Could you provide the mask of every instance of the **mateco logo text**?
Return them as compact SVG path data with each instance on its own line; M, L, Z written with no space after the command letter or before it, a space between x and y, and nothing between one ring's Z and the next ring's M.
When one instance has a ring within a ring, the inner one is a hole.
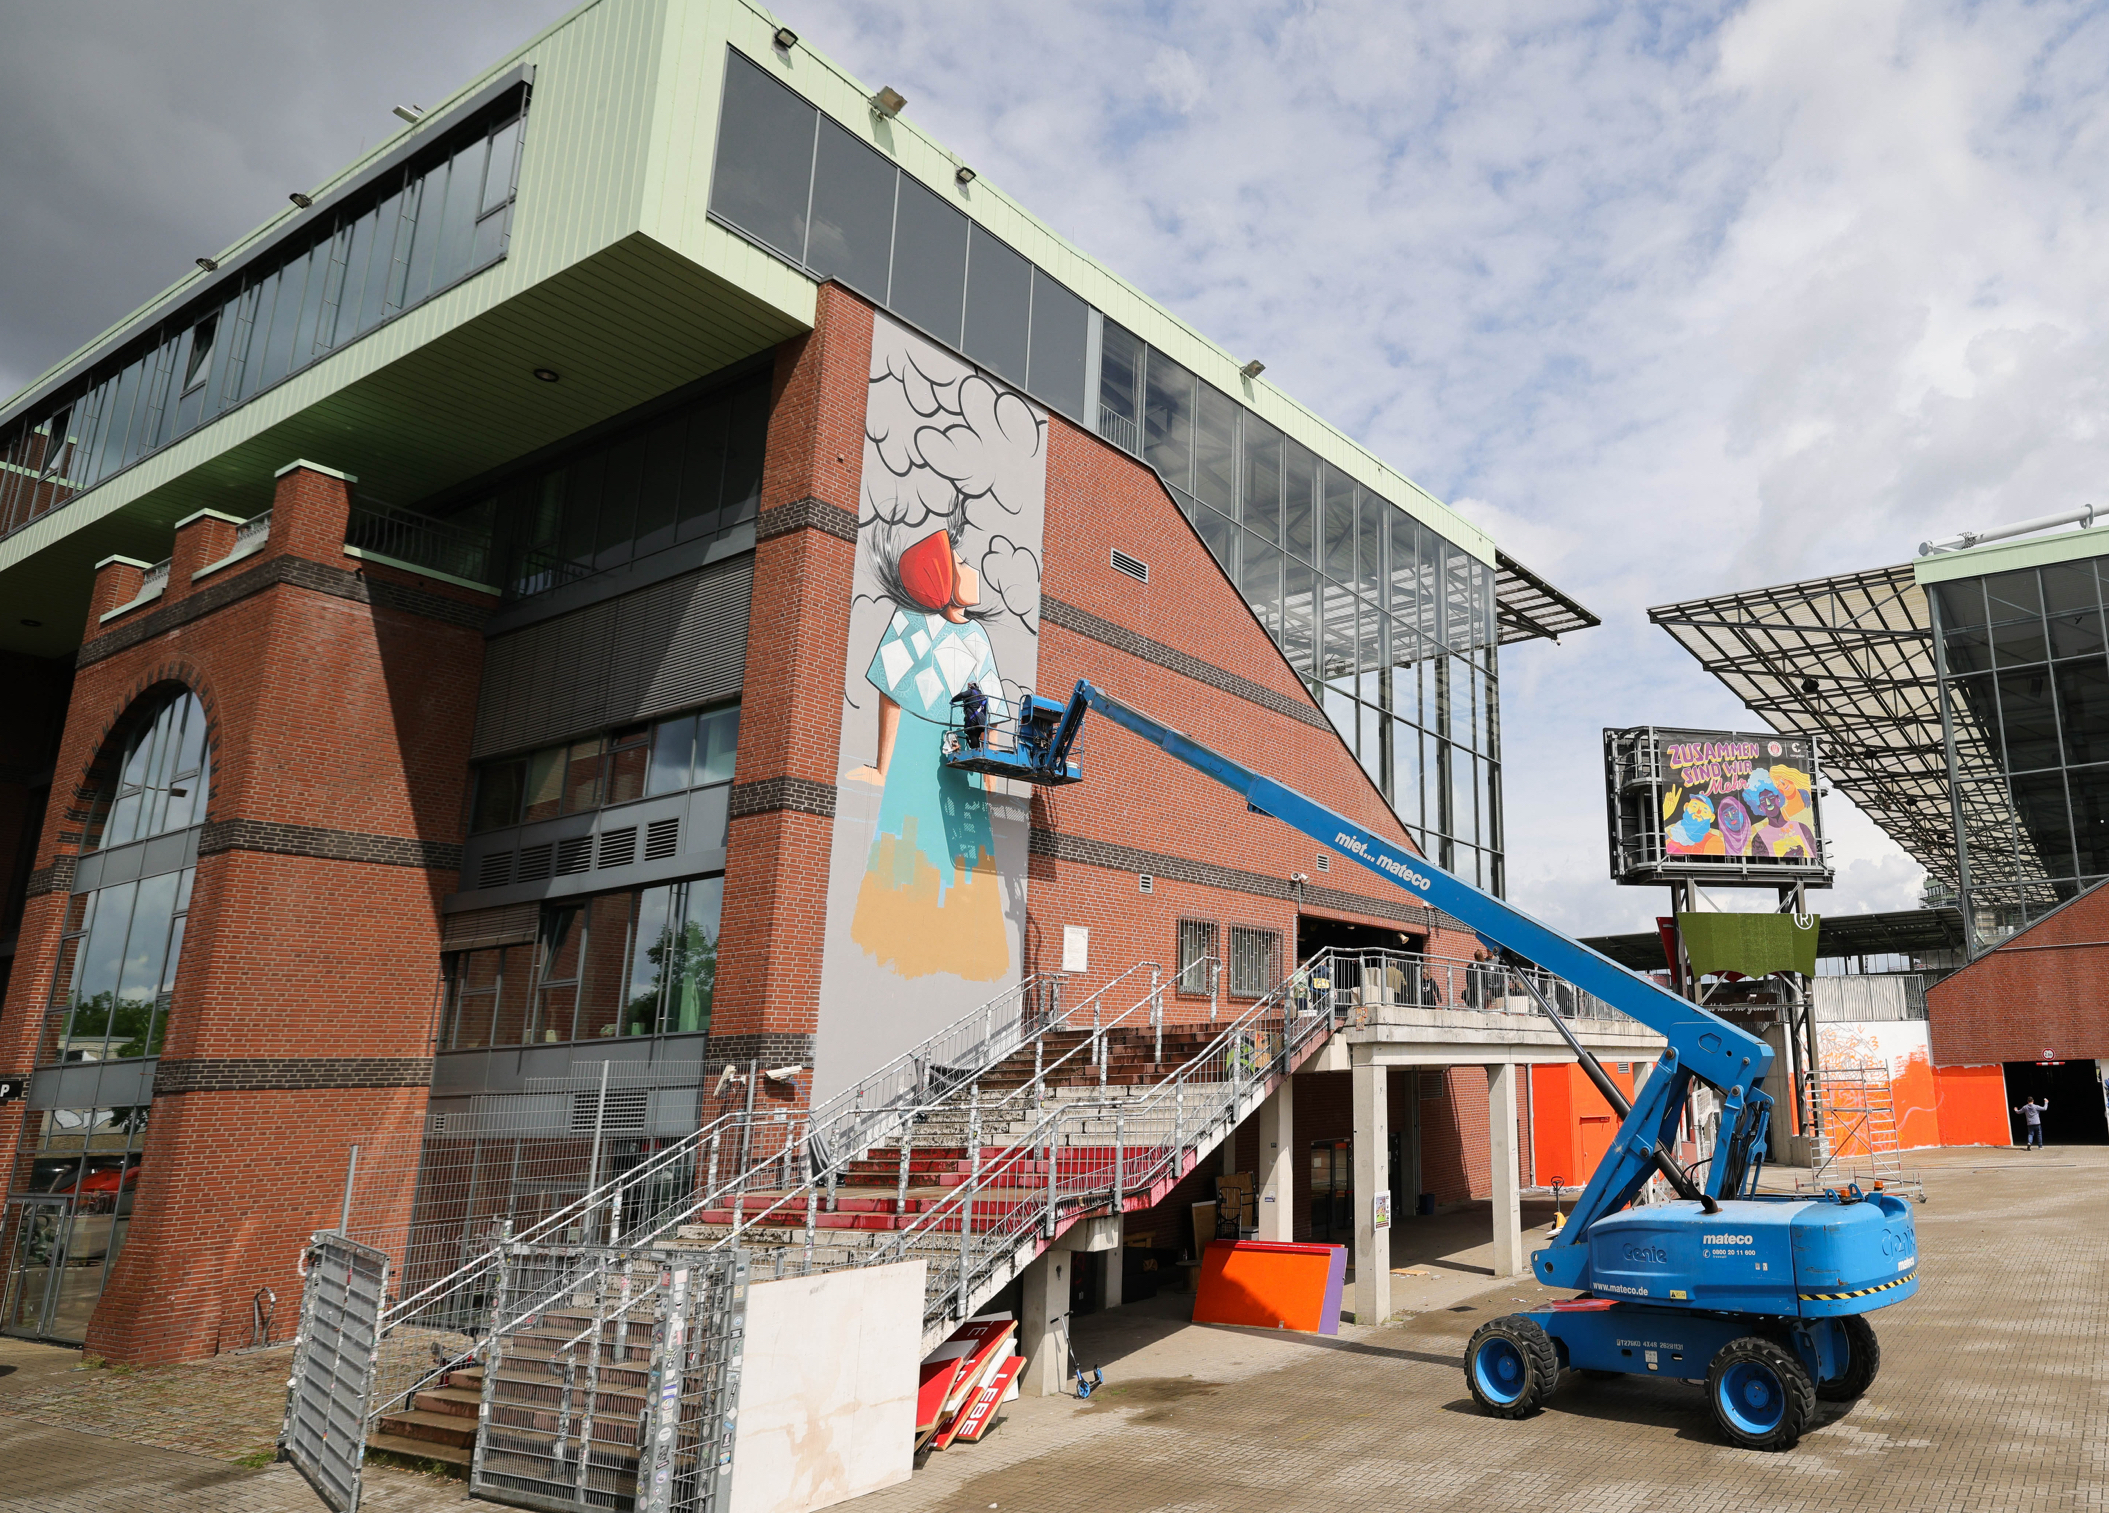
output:
M1432 886L1432 880L1389 854L1373 853L1366 839L1340 831L1336 836L1335 845L1373 863L1381 870L1397 878L1407 886L1425 892Z
M1747 1245L1755 1243L1754 1236L1747 1234L1711 1234L1702 1236L1702 1243L1709 1245Z

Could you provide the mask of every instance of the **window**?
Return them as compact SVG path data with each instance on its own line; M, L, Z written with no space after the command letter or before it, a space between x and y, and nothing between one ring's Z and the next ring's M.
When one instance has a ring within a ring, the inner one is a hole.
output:
M434 510L491 533L499 581L508 599L538 594L676 545L714 539L756 517L770 401L766 378L752 377L734 383L478 488L465 502L433 506Z
M963 214L919 182L905 177L900 180L894 239L891 309L948 346L960 347L969 222Z
M205 711L194 694L184 692L169 699L139 723L123 745L114 782L105 786L90 817L88 850L98 850L188 827L204 819L209 795L210 767Z
M977 225L973 228L962 349L972 359L1012 383L1025 384L1032 299L1033 267L1026 259Z
M1273 990L1281 976L1279 968L1281 937L1280 932L1232 925L1229 931L1230 957L1230 995L1237 997L1261 997Z
M1177 993L1188 996L1212 996L1216 988L1217 958L1216 924L1212 921L1184 919L1178 922Z
M839 279L880 305L887 303L898 169L834 121L822 117L815 164L812 223L805 261L818 277Z
M114 357L67 385L38 420L25 420L0 438L0 531L10 531L289 376L389 317L443 290L504 255L513 205L524 105L522 92L444 134L427 150L334 206L290 223L283 235L202 305L195 301L158 320Z
M523 756L486 763L476 769L471 829L473 834L730 781L735 767L740 712L737 704L699 712L691 712L548 748Z
M69 904L68 928L62 938L58 993L41 1062L45 1064L130 1059L160 1054L190 903L194 869L183 868L77 895Z
M543 905L533 942L456 952L447 957L445 1013L439 1042L442 1050L540 1043L588 1042L607 1038L705 1032L710 1024L718 960L723 878L709 877Z

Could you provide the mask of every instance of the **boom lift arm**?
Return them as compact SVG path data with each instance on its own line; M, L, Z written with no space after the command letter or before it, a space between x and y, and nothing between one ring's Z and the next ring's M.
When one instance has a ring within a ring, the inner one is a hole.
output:
M1626 1206L1655 1171L1711 1214L1718 1199L1754 1189L1772 1100L1762 1089L1774 1055L1762 1040L1569 938L1298 792L1243 766L1081 679L1066 708L1028 696L1026 718L1054 725L1044 742L1020 740L1017 755L977 753L972 766L1044 782L1073 782L1076 771L1068 759L1091 709L1243 796L1251 807L1286 823L1405 889L1407 893L1664 1035L1668 1045L1635 1102L1628 1103L1551 1005L1530 989L1623 1121L1613 1150L1602 1160L1560 1235L1538 1256L1539 1279L1553 1286L1586 1287L1589 1223ZM1694 1078L1721 1091L1724 1100L1721 1137L1702 1188L1667 1153Z

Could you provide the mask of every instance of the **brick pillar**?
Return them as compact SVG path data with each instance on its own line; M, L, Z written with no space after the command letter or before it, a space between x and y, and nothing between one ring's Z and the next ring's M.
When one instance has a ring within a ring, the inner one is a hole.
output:
M144 571L151 565L132 558L113 555L96 564L84 639L91 639L102 632L101 616L135 599L142 584Z
M269 538L259 556L293 555L314 561L341 566L351 503L351 488L358 480L352 475L305 460L296 460L277 470Z
M871 309L832 283L821 288L814 332L780 346L777 356L763 480L724 906L725 957L713 1019L713 1036L783 1033L810 1035L816 1027L845 665L872 329ZM809 860L795 867L781 864L791 855Z
M192 592L194 575L226 557L234 548L237 532L242 522L238 517L212 510L201 510L178 522L175 528L170 560L169 583L162 602L174 602Z

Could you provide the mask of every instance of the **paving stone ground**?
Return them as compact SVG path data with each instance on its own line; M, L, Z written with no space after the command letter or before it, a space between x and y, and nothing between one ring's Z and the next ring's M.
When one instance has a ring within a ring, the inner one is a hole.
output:
M1884 1346L1883 1376L1857 1405L1824 1405L1823 1423L1793 1453L1767 1456L1722 1445L1700 1392L1662 1381L1565 1382L1543 1415L1517 1424L1480 1416L1463 1387L1460 1353L1472 1327L1544 1296L1527 1280L1488 1285L1469 1215L1404 1234L1394 1263L1430 1275L1398 1278L1401 1321L1332 1338L1185 1325L1178 1295L1077 1321L1078 1353L1104 1365L1109 1387L1086 1404L1065 1397L1020 1401L988 1440L940 1453L910 1482L845 1506L854 1513L1038 1513L1442 1507L1461 1511L1559 1508L1564 1513L1785 1513L1789 1510L2109 1510L2109 1147L2023 1152L1976 1149L1918 1154L1932 1201L1918 1209L1923 1283L1917 1298L1873 1316ZM42 1513L316 1513L323 1505L289 1467L243 1468L234 1458L270 1443L284 1398L282 1350L133 1374L81 1369L79 1352L0 1340L0 1510ZM373 1466L362 1505L373 1513L462 1513L462 1485Z
M1664 1381L1567 1379L1543 1415L1517 1423L1482 1416L1464 1388L1461 1349L1477 1324L1540 1294L1510 1283L1324 1344L1246 1331L1079 1320L1079 1352L1104 1351L1109 1389L1084 1405L1068 1398L1021 1401L988 1440L938 1454L911 1482L845 1505L856 1513L1074 1512L1401 1509L1647 1513L1783 1513L1787 1510L2070 1510L2109 1506L2109 1147L2047 1151L1955 1150L1917 1155L1931 1201L1917 1208L1923 1283L1916 1298L1873 1316L1885 1354L1881 1378L1857 1405L1824 1405L1823 1423L1791 1453L1767 1455L1722 1444L1701 1391Z

